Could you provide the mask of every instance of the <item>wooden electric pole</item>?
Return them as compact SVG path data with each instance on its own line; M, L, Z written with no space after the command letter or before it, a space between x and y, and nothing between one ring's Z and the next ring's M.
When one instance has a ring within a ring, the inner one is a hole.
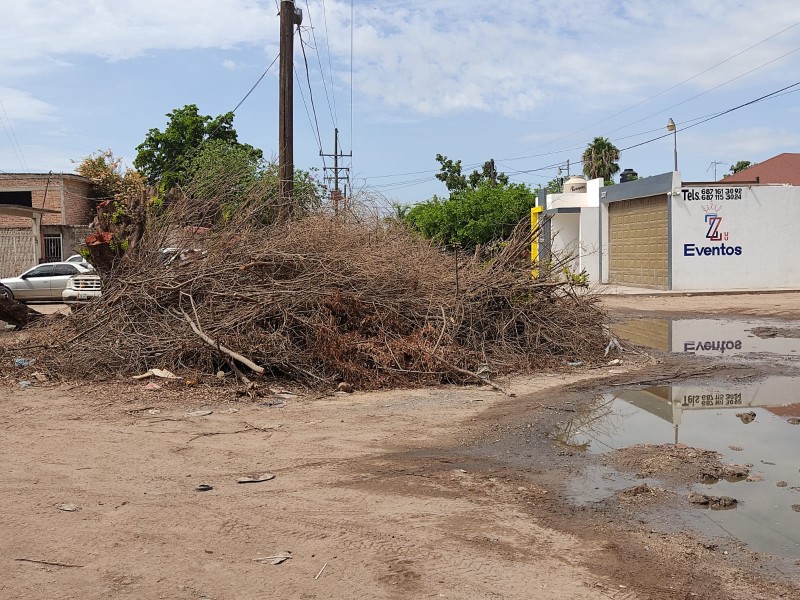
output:
M294 26L302 23L302 11L295 7L294 0L282 0L280 7L280 49L279 94L279 164L280 194L279 219L285 219L291 217L294 208L293 189L294 166L293 161L293 52Z

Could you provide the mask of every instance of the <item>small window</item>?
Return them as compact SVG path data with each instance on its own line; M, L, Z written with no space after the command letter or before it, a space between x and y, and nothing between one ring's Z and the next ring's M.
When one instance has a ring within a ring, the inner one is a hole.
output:
M53 275L57 276L68 275L74 275L80 272L76 267L70 264L56 264L52 266L54 267Z
M61 234L44 234L44 253L43 262L58 262L62 260L62 239Z
M25 274L26 278L33 278L48 277L52 276L53 272L53 265L43 265L33 269Z

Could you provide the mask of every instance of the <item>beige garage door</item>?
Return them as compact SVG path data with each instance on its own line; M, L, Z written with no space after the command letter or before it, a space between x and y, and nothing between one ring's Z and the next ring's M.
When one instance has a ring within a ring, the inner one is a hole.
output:
M610 279L611 283L667 289L669 284L668 277L668 233L667 200L666 195L614 202L609 205L609 233Z

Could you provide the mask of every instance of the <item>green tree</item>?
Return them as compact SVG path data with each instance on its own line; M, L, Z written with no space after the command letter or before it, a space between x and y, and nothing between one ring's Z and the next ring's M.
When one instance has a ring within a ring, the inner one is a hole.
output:
M481 181L475 189L471 187L452 193L448 199L435 196L430 200L415 205L405 215L406 223L426 237L434 239L449 247L460 247L469 248L508 237L518 223L527 216L534 203L534 194L525 184L494 184L490 181Z
M435 177L443 182L451 193L463 191L469 188L476 189L484 182L488 182L494 185L507 185L509 180L506 174L497 171L494 160L486 161L482 166L481 171L475 170L468 176L463 174L462 169L461 160L454 161L441 154L437 154L436 159L440 164L440 171Z
M613 175L617 173L620 169L617 163L620 155L619 149L615 146L606 138L600 137L596 137L587 147L582 155L583 167L583 173L591 179L602 178L607 186L613 184Z
M745 160L746 161L739 161L734 164L730 167L730 174L736 174L754 165L755 164Z
M142 143L136 148L137 154L133 164L147 179L150 184L157 186L161 195L186 181L187 173L193 160L200 152L205 144L214 141L225 142L246 152L255 160L263 159L262 151L248 144L239 144L237 134L233 126L233 112L215 117L200 115L197 105L190 104L178 109L175 109L166 115L169 120L163 132L156 128L150 129Z
M245 204L258 215L258 220L265 223L273 221L275 204L279 197L279 166L273 162L268 162L254 154L240 144L234 144L221 140L210 140L205 143L190 163L186 173L185 192L192 197L215 202L219 205L223 219L230 218L234 211L241 209ZM312 172L295 168L294 179L294 197L297 208L303 213L318 209L326 191Z

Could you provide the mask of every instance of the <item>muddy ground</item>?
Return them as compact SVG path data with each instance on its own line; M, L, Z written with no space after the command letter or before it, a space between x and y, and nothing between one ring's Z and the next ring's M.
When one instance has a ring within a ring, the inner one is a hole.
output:
M145 391L142 383L45 384L19 391L14 380L0 381L0 598L215 598L338 598L747 599L800 598L796 560L764 557L729 539L720 541L678 526L665 517L674 500L667 490L619 495L603 502L579 504L569 501L566 483L585 466L585 458L557 446L547 433L574 408L606 386L693 377L755 377L763 370L791 367L728 364L693 358L626 354L621 365L506 380L516 399L482 388L449 388L285 399L285 406L264 406L222 388L165 383L161 390ZM605 302L614 319L633 314L754 315L781 319L791 328L800 316L800 294L610 299ZM275 478L261 483L237 483L238 478L269 473ZM255 559L288 554L292 557L277 565ZM15 334L2 334L0 344L11 344ZM197 492L200 483L214 488Z

